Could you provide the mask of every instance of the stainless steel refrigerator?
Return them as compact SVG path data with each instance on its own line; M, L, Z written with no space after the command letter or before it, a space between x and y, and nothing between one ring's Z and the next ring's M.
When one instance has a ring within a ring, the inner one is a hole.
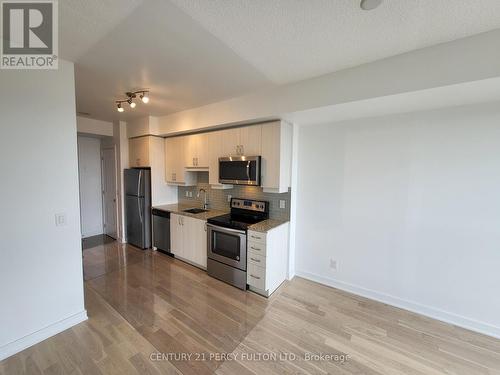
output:
M140 168L124 169L125 213L126 211L126 217L127 242L142 249L146 249L151 247L151 174L150 169Z

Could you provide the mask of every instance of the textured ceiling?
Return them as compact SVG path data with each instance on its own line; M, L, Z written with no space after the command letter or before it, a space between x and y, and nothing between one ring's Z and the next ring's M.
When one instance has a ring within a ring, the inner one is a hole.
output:
M213 34L233 49L240 56L249 62L275 83L286 83L324 74L432 45L468 36L500 27L500 0L385 0L380 7L372 11L362 11L357 0L171 0Z
M60 5L60 56L75 62L77 110L105 120L122 119L146 115L163 115L241 95L266 87L313 77L424 47L468 36L500 27L500 0L385 0L377 10L366 12L359 9L359 0L61 0ZM150 87L152 102L147 106L139 104L135 110L127 109L122 115L116 112L113 100L122 98L125 91Z
M65 3L80 3L81 12L73 14L66 12L60 17L66 17L60 32L61 36L70 33L71 37L66 36L61 44L61 54L78 56L75 61L77 111L87 113L92 117L106 120L123 119L147 115L163 115L237 96L270 85L267 78L169 1L161 0L148 0L134 6L133 12L129 11L133 2L126 0L107 0L106 10L95 1L65 0ZM150 89L151 101L147 106L139 102L134 111L124 104L125 112L118 114L114 101L125 97L124 92L142 88ZM115 7L120 15L121 20L108 30L93 30L94 26L106 22ZM83 48L78 44L73 47L73 40L85 39ZM95 17L89 25L84 22L93 12ZM120 10L121 1L126 5L125 10ZM82 13L84 21L79 20Z
M91 46L97 42L107 33L115 27L134 11L133 10L145 0L64 0L59 2L59 32L60 53L61 57L70 61L75 61L85 53Z

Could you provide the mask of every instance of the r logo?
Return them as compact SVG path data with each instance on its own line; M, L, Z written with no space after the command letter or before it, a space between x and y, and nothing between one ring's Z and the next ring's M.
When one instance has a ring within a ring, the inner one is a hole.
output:
M53 44L53 6L53 2L30 2L4 1L2 4L2 10L3 32L4 40L2 53L5 55L9 54L22 55L50 55L54 53Z

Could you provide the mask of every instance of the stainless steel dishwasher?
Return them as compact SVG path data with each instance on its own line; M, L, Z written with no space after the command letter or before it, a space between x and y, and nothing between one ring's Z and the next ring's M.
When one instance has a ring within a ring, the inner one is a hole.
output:
M171 254L170 237L170 212L168 212L156 209L152 209L153 225L153 246L158 250L166 253L170 255Z

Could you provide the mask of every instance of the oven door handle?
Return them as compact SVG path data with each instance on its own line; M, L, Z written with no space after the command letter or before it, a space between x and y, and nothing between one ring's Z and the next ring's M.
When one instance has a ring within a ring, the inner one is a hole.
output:
M246 232L245 231L229 228L213 225L208 223L207 226L208 227L222 232L237 233L242 234L246 234Z

